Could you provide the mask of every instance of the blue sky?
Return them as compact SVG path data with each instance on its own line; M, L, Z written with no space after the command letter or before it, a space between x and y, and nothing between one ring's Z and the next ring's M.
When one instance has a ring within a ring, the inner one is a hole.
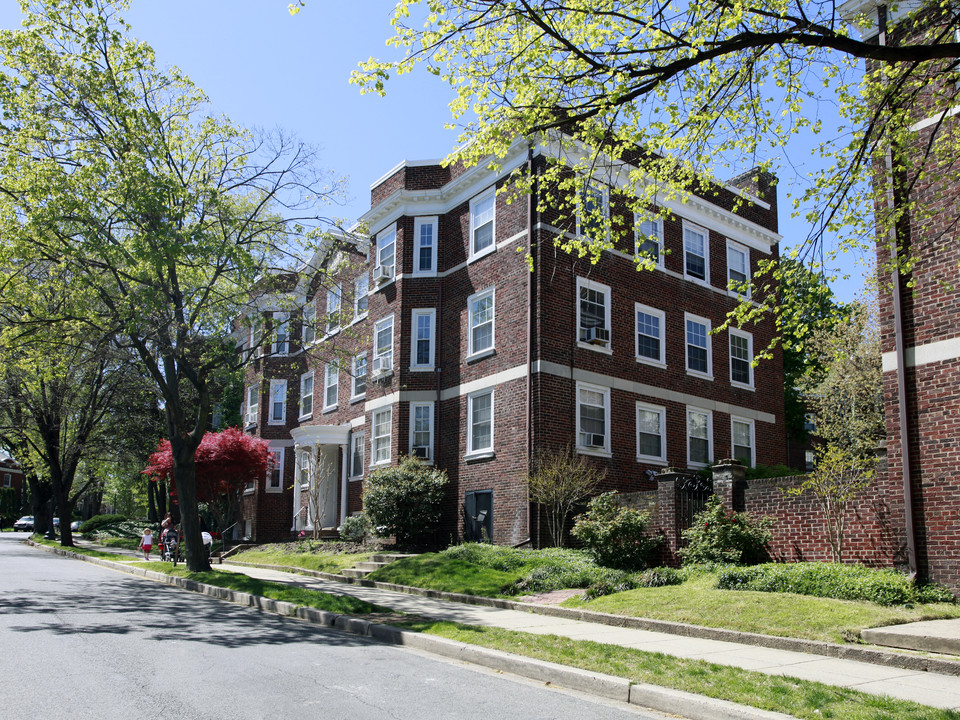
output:
M160 66L178 65L210 98L214 111L228 115L234 122L249 127L280 128L319 148L322 162L331 172L348 180L346 204L329 209L328 214L353 221L369 208L369 185L402 160L440 159L457 145L457 133L444 127L450 116L447 105L453 94L440 80L421 71L389 82L386 97L364 96L347 79L359 61L371 56L390 57L384 40L392 33L389 19L396 0L312 0L298 16L290 16L286 9L290 0L134 0L126 16L135 36L154 46ZM808 232L802 219L791 220L787 193L794 182L794 169L785 165L780 171L780 227L787 246ZM843 300L852 300L862 282L852 257L844 262L855 279L834 285ZM17 5L9 0L0 5L0 28L15 28L21 20Z

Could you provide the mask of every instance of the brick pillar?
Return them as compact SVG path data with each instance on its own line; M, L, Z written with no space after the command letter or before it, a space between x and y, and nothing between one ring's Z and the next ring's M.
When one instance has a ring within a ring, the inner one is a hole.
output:
M678 559L676 553L680 546L680 532L677 514L678 510L678 502L677 493L678 481L686 476L683 472L675 468L668 467L663 469L656 477L657 487L658 524L664 539L663 549L665 564L678 565Z
M746 469L737 459L721 459L712 468L713 491L727 509L739 512L745 510L744 491L746 484Z

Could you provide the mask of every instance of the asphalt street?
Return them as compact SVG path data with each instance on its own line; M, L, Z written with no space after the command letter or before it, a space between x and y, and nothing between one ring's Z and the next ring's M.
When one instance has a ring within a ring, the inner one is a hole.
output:
M475 718L479 720L569 718L643 718L662 720L663 716L401 648L377 644L358 637L218 601L103 568L39 551L22 544L23 534L0 533L0 719L30 717L84 719L243 718Z

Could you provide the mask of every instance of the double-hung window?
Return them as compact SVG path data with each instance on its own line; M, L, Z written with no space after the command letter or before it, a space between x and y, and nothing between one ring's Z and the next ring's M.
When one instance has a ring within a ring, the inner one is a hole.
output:
M377 260L375 272L375 280L382 284L395 279L396 259L395 255L396 245L396 232L395 228L390 228L380 234L377 238Z
M688 464L692 467L703 467L712 461L713 457L712 424L712 412L695 408L687 407L687 426Z
M686 367L688 373L698 375L712 379L712 348L710 332L711 326L710 320L685 313Z
M372 444L373 464L386 464L390 462L391 456L392 408L385 408L373 412L373 431Z
M324 384L324 411L328 411L337 408L338 404L339 368L335 363L330 363L325 366Z
M469 324L468 341L468 359L482 355L488 354L494 350L495 332L495 288L492 287L468 297L468 320Z
M355 479L362 477L364 472L365 436L364 432L353 432L351 436L350 469L350 478Z
M684 261L684 271L686 276L702 282L709 282L709 235L706 229L684 222L683 227Z
M666 411L664 407L637 402L636 407L637 451L637 460L641 462L647 462L666 463Z
M663 222L660 218L653 219L636 213L635 218L635 252L638 258L652 263L658 267L662 265Z
M272 379L270 382L270 412L268 424L275 425L281 425L285 423L286 417L287 381L285 380Z
M341 287L338 285L327 291L326 333L331 334L339 331L340 327L341 295Z
M276 355L287 355L289 351L289 314L276 312L273 315L273 321L274 341L271 348L271 354Z
M578 339L581 344L597 349L610 347L611 305L611 290L608 286L583 278L577 278L578 303L577 307Z
M608 236L607 227L609 220L609 195L607 187L587 182L582 189L578 211L578 219L577 235L589 240L606 240Z
M752 420L734 417L731 417L732 456L740 461L746 466L751 467L755 466L754 448L755 444L754 439L754 424Z
M3 487L7 488L12 487L12 473L4 473L3 480Z
M312 416L313 408L314 373L311 371L300 376L300 384L299 419L304 419Z
M467 396L467 456L492 454L494 449L494 419L493 415L494 401L494 392L492 388L473 393Z
M301 322L301 333L302 345L305 347L314 342L316 338L316 319L317 315L316 302L316 298L312 297L307 299L306 303L302 309Z
M496 194L495 188L491 188L470 201L470 233L469 260L473 260L491 252L495 249L495 216Z
M438 221L437 217L419 217L414 219L414 260L413 273L419 275L435 275L437 266L437 233Z
M412 325L411 368L417 370L432 370L434 366L435 309L413 309L412 314Z
M579 383L577 383L577 447L580 452L610 453L610 388Z
M731 328L729 332L730 352L730 377L732 385L748 388L753 388L753 375L752 334Z
M665 366L665 313L657 309L637 303L635 307L636 321L636 358L640 362Z
M433 426L434 402L410 402L410 454L426 462L433 462Z
M354 319L357 320L366 317L368 312L369 294L369 277L365 271L364 273L357 277L354 282Z
M373 377L390 375L393 370L393 337L394 317L392 315L378 321L374 327L374 358Z
M352 362L351 383L351 400L359 399L365 396L367 371L367 355L364 353L354 357Z
M284 447L271 448L272 456L268 464L265 489L268 492L275 493L282 492L283 486Z
M259 385L255 383L247 388L246 417L246 423L248 426L257 424L259 411L259 394L260 390Z
M746 297L750 297L750 262L749 249L736 243L727 241L727 274L728 288L732 292Z

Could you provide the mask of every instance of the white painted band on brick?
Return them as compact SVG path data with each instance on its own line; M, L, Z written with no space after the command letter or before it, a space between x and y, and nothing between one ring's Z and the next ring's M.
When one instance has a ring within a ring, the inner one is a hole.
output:
M960 114L960 106L956 106L948 110L920 121L911 126L911 130L916 132L932 126L943 121L945 119Z
M609 387L634 394L698 407L704 409L768 423L775 424L775 415L750 408L741 407L676 391L579 369L574 369L572 375L573 381L581 381ZM534 373L540 372L571 380L571 368L567 366L545 361L534 362Z
M933 363L950 361L960 358L960 336L905 349L905 363L907 367L915 367ZM882 372L897 370L896 353L892 351L882 353Z

